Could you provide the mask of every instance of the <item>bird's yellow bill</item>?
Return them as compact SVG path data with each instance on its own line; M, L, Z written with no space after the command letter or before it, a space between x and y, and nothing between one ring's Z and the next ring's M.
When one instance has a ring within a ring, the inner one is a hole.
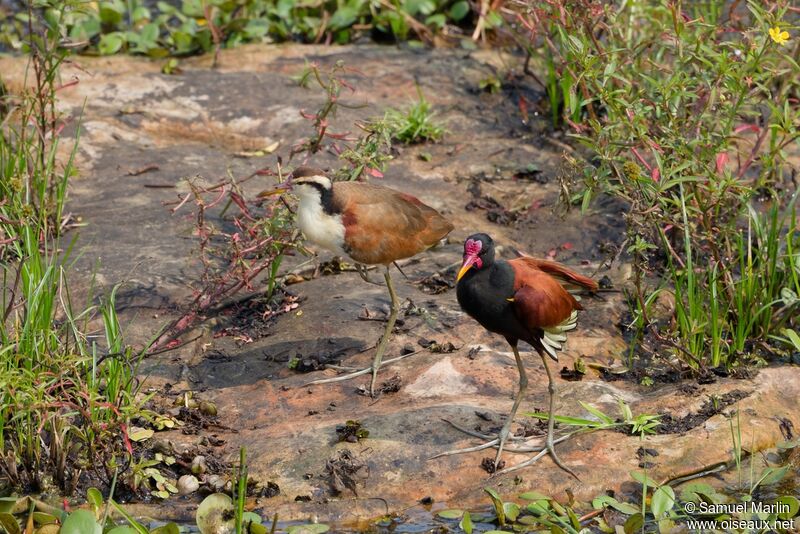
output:
M269 189L261 192L257 194L257 198L263 198L271 196L278 195L285 193L289 190L287 187L277 187L275 188Z
M473 265L470 261L469 263L465 263L461 268L457 276L457 282L465 275L472 266Z

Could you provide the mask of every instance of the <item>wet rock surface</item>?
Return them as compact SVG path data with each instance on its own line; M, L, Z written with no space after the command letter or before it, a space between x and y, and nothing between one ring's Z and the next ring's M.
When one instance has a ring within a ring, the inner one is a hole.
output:
M320 93L300 89L292 80L308 59L327 66L340 59L359 70L350 80L359 89L346 100L367 106L340 112L331 128L352 131L353 119L382 114L386 106L405 107L415 96L417 82L450 130L443 143L402 148L382 183L414 194L452 219L456 228L447 243L406 263L393 279L404 306L386 357L420 351L380 371L383 394L376 401L361 394L368 378L308 387L308 382L338 374L321 368L328 362L358 368L369 365L390 304L385 288L364 283L355 272L341 272L287 287L300 306L261 323L254 314L212 317L197 330L197 339L177 350L150 357L140 367L157 399L171 399L188 391L216 406L217 422L156 433L179 451L203 444L203 451L235 463L240 446L247 447L251 475L268 489L254 506L287 519L351 520L406 509L426 497L464 507L486 502L482 488L489 485L510 496L529 490L587 500L606 490L622 491L643 460L640 448L646 448L650 477L662 482L731 458L733 444L726 414L738 408L743 442L758 450L781 440L781 418L800 428L796 413L800 374L796 367L766 368L750 379L720 378L712 384L658 383L649 388L630 381L609 381L590 365L582 380L558 380L557 413L587 417L577 401L585 401L616 417L620 398L637 414L664 414L670 433L642 438L612 431L580 435L558 446L562 460L580 475L580 483L556 468L549 458L511 475L490 477L481 465L489 450L430 459L448 450L478 445L481 441L456 430L444 420L485 433L497 432L511 406L517 378L513 357L504 340L488 334L459 310L452 285L464 237L478 230L492 234L508 258L517 250L556 259L621 288L626 278L625 268L599 269L621 242L622 207L603 201L587 216L553 214L559 193L559 159L567 148L534 117L526 124L517 106L520 93L531 103L539 99L530 80L511 77L498 95L477 91L478 82L502 62L494 52L414 51L372 46L346 47L249 47L223 52L217 69L204 57L182 61L180 76L161 75L159 63L133 58L77 58L63 70L63 79L79 78L79 84L60 90L61 108L77 117L84 106L78 157L81 173L71 184L69 208L87 224L76 231L83 254L76 265L75 290L88 286L93 272L105 290L122 281L118 299L129 342L143 343L187 302L199 272L191 217L168 210L191 176L211 184L228 174L244 177L287 156L290 145L310 132L299 110L316 108L322 101ZM623 319L624 303L620 293L604 293L601 298L589 299L557 367L571 369L575 360L607 367L627 353L618 325ZM525 353L532 385L519 414L546 408L546 379L538 355ZM147 513L175 518L193 515L193 501L180 501ZM24 62L2 58L5 83L22 84ZM236 155L268 146L279 141L276 154L244 158ZM221 328L246 324L250 329L242 335L215 336ZM369 433L340 440L349 420ZM517 424L535 438L539 426L521 414ZM322 154L312 162L323 167L336 164L331 154ZM527 455L504 453L507 467L527 459ZM293 256L283 266L287 272L307 259ZM247 184L249 194L266 187L267 179Z

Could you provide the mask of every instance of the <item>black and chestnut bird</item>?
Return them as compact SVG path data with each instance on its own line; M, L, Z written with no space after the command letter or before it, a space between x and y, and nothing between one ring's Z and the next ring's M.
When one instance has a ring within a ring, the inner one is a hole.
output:
M549 407L547 443L546 449L558 466L575 476L560 460L554 450L554 417L553 413L555 386L547 360L548 356L557 361L557 352L566 340L566 333L576 327L577 311L583 309L566 287L574 286L594 292L599 288L596 282L557 263L528 257L522 257L507 261L495 259L494 241L487 234L479 233L468 237L464 244L463 262L457 277L457 298L461 308L488 330L504 336L514 353L519 374L519 390L509 415L497 439L498 450L495 460L496 469L517 410L527 388L528 382L524 365L518 350L518 341L524 341L531 345L541 356L548 379Z
M298 167L292 174L288 183L290 188L298 196L297 221L298 227L309 241L362 265L383 265L385 269L384 277L391 301L391 309L386 328L377 348L371 370L370 394L373 395L377 374L399 311L399 305L390 274L389 268L392 263L415 255L433 246L454 229L453 225L434 209L413 196L382 186L369 183L333 181L321 170L308 167Z

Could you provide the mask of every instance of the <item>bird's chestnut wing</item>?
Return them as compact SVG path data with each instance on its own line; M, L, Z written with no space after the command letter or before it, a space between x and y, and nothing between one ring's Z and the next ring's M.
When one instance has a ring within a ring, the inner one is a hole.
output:
M544 272L515 265L515 260L510 262L515 272L515 286L516 290L513 298L512 305L515 315L528 327L532 329L544 329L558 326L571 317L573 311L581 309L580 305L561 285L556 279Z

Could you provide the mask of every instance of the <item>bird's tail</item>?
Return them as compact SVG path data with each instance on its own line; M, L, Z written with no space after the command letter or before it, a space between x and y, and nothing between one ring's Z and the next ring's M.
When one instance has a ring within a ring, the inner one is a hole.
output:
M558 361L557 351L563 350L563 344L567 339L566 332L575 329L577 324L577 310L573 310L569 318L564 321L560 324L556 326L543 329L542 345L546 352L553 360Z

